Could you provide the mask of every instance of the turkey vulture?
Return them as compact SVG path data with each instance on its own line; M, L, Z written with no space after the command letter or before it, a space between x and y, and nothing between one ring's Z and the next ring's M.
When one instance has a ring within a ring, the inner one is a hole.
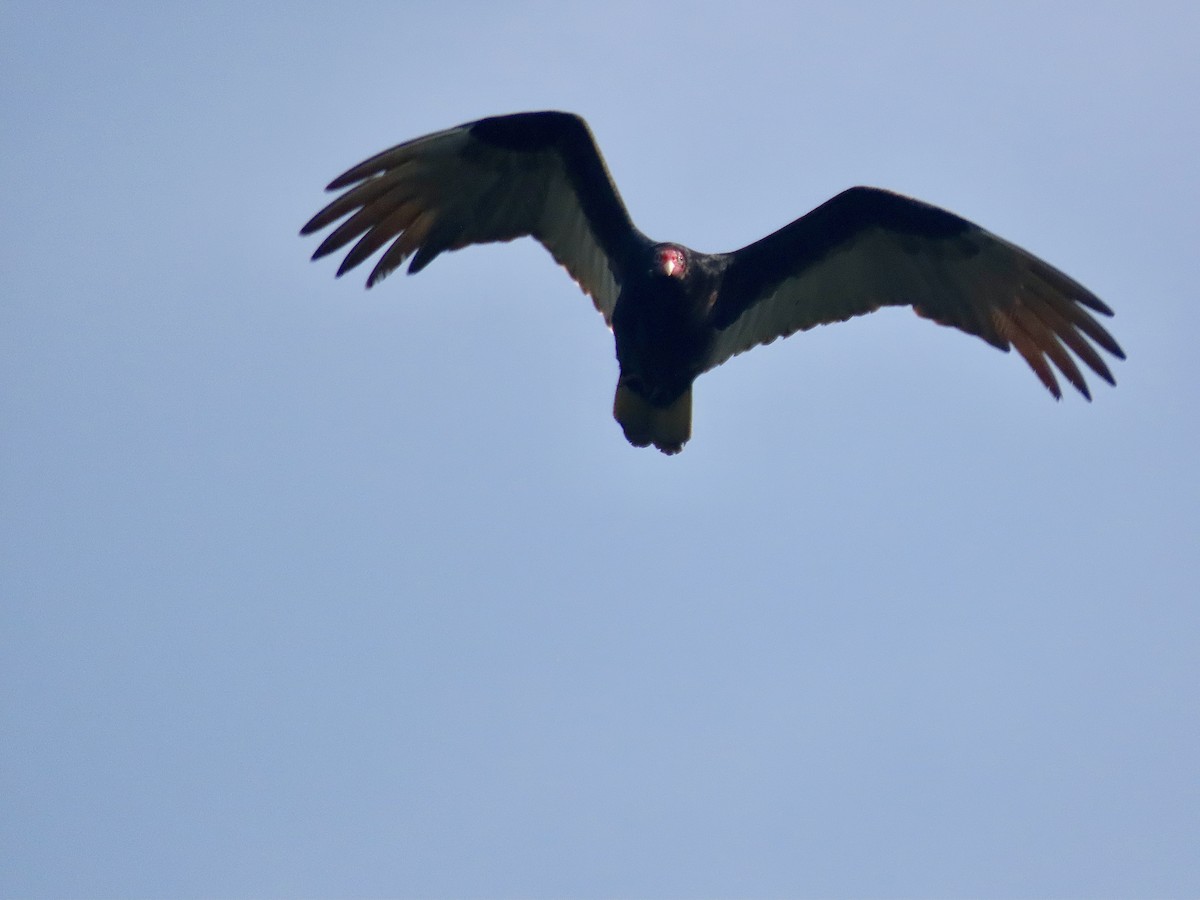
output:
M1121 359L1124 351L1087 310L1110 316L1112 310L1080 284L1024 250L947 211L886 190L851 187L785 227L733 253L705 254L677 244L651 241L634 226L583 118L563 112L532 112L481 119L400 144L351 168L327 187L343 193L312 218L300 232L306 236L349 216L326 237L312 256L316 260L355 242L338 269L339 276L387 246L365 283L370 287L411 257L408 273L417 273L444 251L526 236L539 240L593 301L614 334L619 371L613 413L631 444L677 454L691 435L692 381L736 354L813 326L846 320L888 305L910 305L919 315L979 337L1003 351L1014 345L1053 396L1062 397L1051 363L1089 400L1088 386L1068 349L1106 382L1116 383L1094 344Z

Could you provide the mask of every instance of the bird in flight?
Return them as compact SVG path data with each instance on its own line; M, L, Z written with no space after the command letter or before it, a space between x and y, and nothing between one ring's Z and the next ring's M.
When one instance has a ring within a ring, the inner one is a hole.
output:
M879 188L851 187L780 230L734 252L707 255L676 243L652 241L634 226L584 119L565 112L532 112L481 119L403 143L363 161L334 180L327 190L344 191L301 228L305 236L345 219L316 248L314 260L354 243L337 270L340 277L386 247L365 282L370 287L410 258L409 275L418 272L444 251L530 236L541 242L592 300L614 334L619 371L613 413L631 444L677 454L691 436L692 382L736 354L817 325L838 322L888 306L911 306L918 315L976 336L1004 351L1014 346L1052 395L1062 397L1054 367L1089 401L1090 392L1074 356L1111 385L1115 382L1096 346L1121 359L1124 351L1091 313L1112 316L1111 310L1086 288L1028 252L944 209Z

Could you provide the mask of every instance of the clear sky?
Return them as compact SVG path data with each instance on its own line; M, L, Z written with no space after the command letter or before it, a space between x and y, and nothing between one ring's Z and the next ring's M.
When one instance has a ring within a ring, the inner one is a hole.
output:
M0 24L0 896L709 897L1141 897L1200 895L1200 125L1200 6L1193 4L219 4L4 4ZM1093 379L1095 401L1051 399L1019 358L897 310L807 333L738 358L697 382L694 439L678 458L629 447L610 414L617 365L601 317L532 241L447 254L415 279L396 275L368 293L296 235L335 174L390 144L484 115L539 108L573 109L588 118L635 220L648 235L714 252L744 246L854 183L890 187L950 208L1040 255L1090 287L1118 312L1110 327L1128 352L1113 389Z

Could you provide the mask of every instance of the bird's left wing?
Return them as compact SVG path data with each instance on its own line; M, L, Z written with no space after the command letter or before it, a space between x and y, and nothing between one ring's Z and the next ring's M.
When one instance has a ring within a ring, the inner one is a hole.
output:
M610 320L619 291L622 258L629 240L637 234L585 122L576 115L543 111L483 119L400 144L361 163L334 180L327 189L346 191L306 223L300 234L308 235L347 217L313 253L315 260L356 241L337 270L340 277L389 243L367 280L368 288L413 256L408 273L418 272L442 252L476 244L533 236L545 246Z
M1053 395L1062 396L1049 360L1086 397L1090 397L1085 380L1067 348L1108 383L1114 378L1092 343L1123 359L1121 347L1087 310L1110 316L1111 310L1083 286L1026 251L945 210L883 190L859 187L847 190L790 225L726 257L726 272L710 315L718 330L708 369L752 347L816 325L841 321L890 305L911 305L919 315L977 336L1005 351L1014 346Z

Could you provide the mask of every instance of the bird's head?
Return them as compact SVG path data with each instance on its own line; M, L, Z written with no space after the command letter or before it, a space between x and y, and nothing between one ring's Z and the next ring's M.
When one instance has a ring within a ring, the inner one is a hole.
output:
M652 250L651 275L672 278L683 280L688 275L688 259L685 249L676 244L658 244Z

